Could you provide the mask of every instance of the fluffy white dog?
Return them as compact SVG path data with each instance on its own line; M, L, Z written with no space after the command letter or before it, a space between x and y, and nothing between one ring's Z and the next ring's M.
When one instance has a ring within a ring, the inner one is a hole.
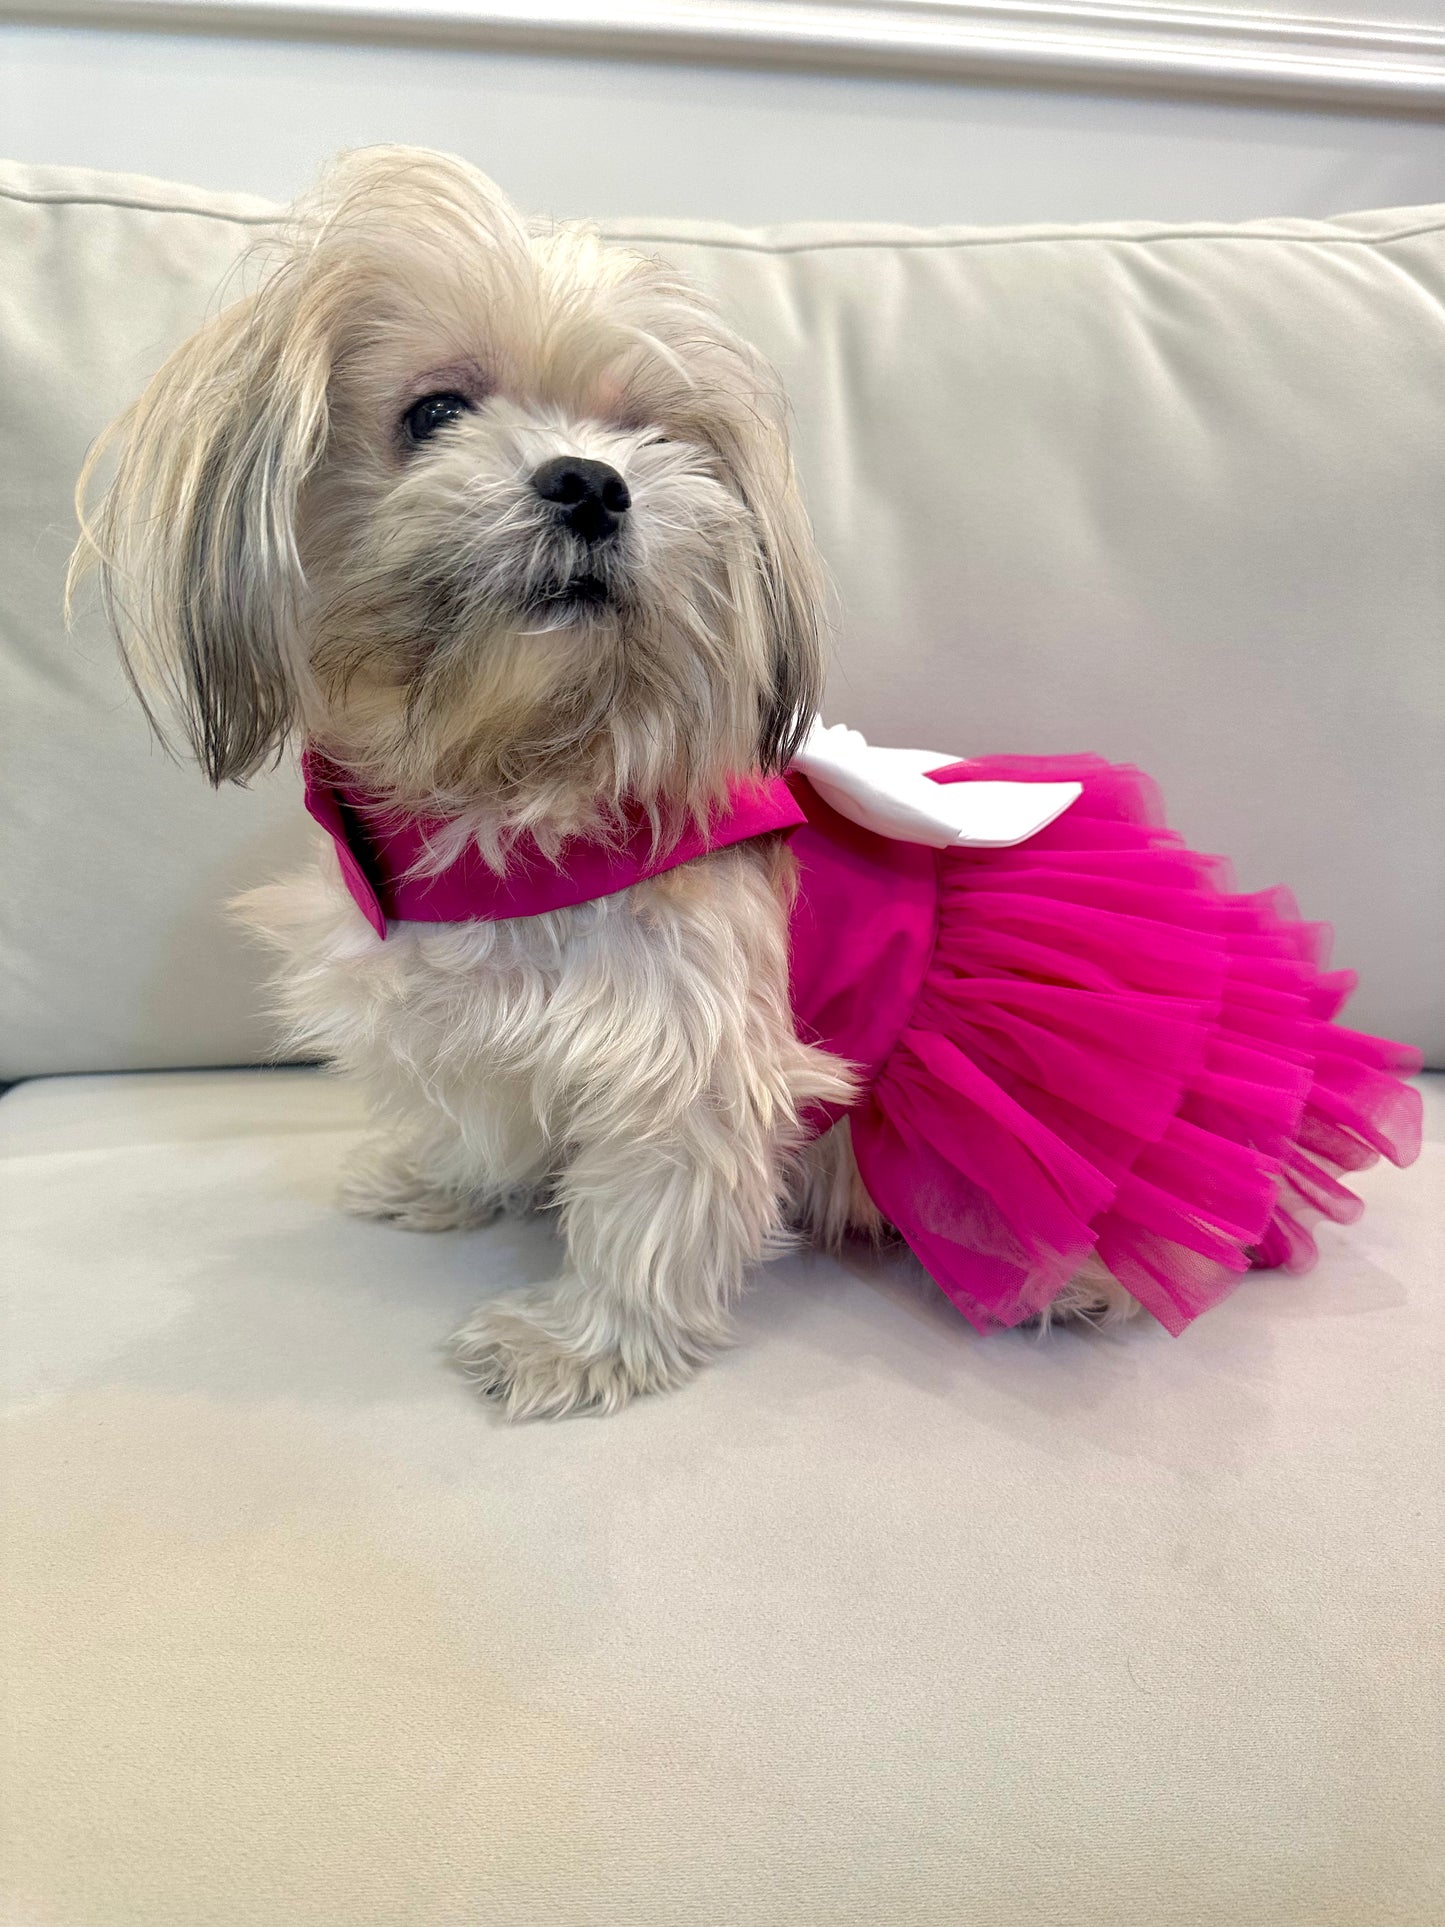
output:
M260 290L222 312L172 357L107 440L120 448L113 481L86 528L75 571L98 559L107 604L143 702L164 699L213 784L246 779L300 736L401 811L447 819L499 866L519 833L554 851L573 835L606 836L625 798L652 811L662 833L706 814L739 770L779 771L816 710L821 672L819 567L794 479L776 378L691 288L654 261L575 226L530 228L479 172L441 156L384 148L345 159L294 217ZM354 1163L344 1189L351 1209L424 1230L476 1224L513 1203L557 1206L568 1262L555 1283L486 1303L455 1341L467 1370L515 1416L604 1408L683 1380L728 1335L729 1309L752 1266L800 1219L829 1239L876 1223L840 1124L805 1148L800 1112L850 1099L847 1067L797 1040L788 1001L787 848L764 836L578 907L498 922L401 923L379 944L344 888L329 850L315 872L250 895L241 913L285 954L279 986L293 1041L362 1079L381 1135Z
M176 714L212 782L239 781L305 741L309 807L333 834L315 873L245 899L242 915L284 953L281 995L294 1040L361 1078L382 1133L350 1171L351 1207L422 1229L475 1223L516 1201L556 1205L568 1251L561 1278L483 1306L455 1342L464 1365L514 1416L606 1408L682 1379L728 1335L729 1309L752 1266L799 1225L829 1242L889 1219L978 1326L1149 1311L1177 1332L1254 1268L1309 1262L1308 1218L1358 1212L1339 1176L1418 1147L1417 1051L1332 1025L1346 987L1281 895L1235 896L1163 821L1147 777L1092 757L949 760L868 747L847 731L813 733L821 676L820 571L794 481L777 380L694 291L658 263L576 226L531 229L472 168L440 156L379 149L343 163L289 225L267 278L177 352L115 429L116 473L76 552L77 574L93 561L141 699ZM893 776L884 821L844 806L860 753Z

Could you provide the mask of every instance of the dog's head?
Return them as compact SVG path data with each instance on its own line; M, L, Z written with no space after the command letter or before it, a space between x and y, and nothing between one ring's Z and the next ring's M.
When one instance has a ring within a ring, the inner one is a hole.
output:
M260 290L222 312L171 358L113 432L120 449L113 482L86 528L76 567L98 559L108 606L138 688L163 693L213 783L246 779L303 730L363 779L412 807L490 808L519 823L576 818L625 794L697 808L735 773L786 763L818 702L819 573L792 470L776 378L690 287L658 263L573 226L530 229L484 176L448 157L385 148L346 158L295 216Z

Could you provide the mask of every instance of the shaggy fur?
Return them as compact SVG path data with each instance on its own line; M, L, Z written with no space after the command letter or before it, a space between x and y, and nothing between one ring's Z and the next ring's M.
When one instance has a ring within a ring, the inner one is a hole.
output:
M405 808L454 821L440 863L471 839L496 866L524 830L552 850L573 833L609 835L624 797L647 805L659 836L704 813L735 773L785 766L817 706L821 673L820 574L793 476L776 378L694 291L657 263L576 226L530 229L482 175L444 156L382 149L345 159L287 225L256 292L221 313L170 359L87 465L75 578L94 562L127 665L152 719L174 717L212 783L244 780L305 735L358 782ZM771 838L693 862L612 898L516 922L394 926L384 943L366 925L327 855L317 871L246 898L241 915L283 953L279 994L293 1039L362 1080L379 1130L345 1181L349 1207L422 1230L480 1223L497 1210L543 1200L557 1205L569 1255L562 1278L482 1307L455 1343L466 1370L514 1416L614 1408L635 1393L676 1385L727 1338L729 1305L792 1217L828 1241L878 1228L842 1127L804 1148L800 1112L850 1096L848 1067L796 1040L786 986L789 858ZM608 464L631 500L614 540L588 542L532 483L559 456ZM93 518L83 507L90 476L114 453L114 477ZM1109 1310L1120 1296L1108 1280L1081 1290L1079 1311ZM416 406L440 397L441 426L418 432Z

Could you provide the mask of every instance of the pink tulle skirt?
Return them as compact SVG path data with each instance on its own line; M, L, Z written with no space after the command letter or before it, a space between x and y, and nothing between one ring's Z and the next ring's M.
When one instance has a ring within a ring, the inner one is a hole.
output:
M860 1170L871 1195L945 1291L976 1325L1014 1324L1040 1313L1089 1259L1096 1259L1172 1333L1224 1296L1251 1266L1304 1270L1315 1257L1311 1220L1353 1221L1364 1207L1340 1179L1384 1156L1402 1165L1419 1149L1420 1096L1400 1079L1420 1068L1419 1052L1334 1023L1355 978L1325 969L1329 931L1302 921L1285 891L1236 895L1223 861L1191 852L1166 826L1150 779L1092 757L979 759L942 774L941 780L1081 780L1084 795L1049 828L1018 849L929 852L936 918L920 976L869 1069L869 1090L850 1121Z

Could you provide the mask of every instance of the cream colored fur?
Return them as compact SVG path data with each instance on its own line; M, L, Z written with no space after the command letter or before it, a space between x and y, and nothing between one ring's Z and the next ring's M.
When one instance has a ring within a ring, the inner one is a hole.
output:
M213 782L243 779L305 736L368 788L453 826L437 862L471 842L497 867L523 831L553 850L570 834L612 834L624 797L645 804L660 836L703 813L736 773L785 766L817 706L821 677L821 576L796 488L776 378L695 292L656 260L602 243L586 227L530 228L475 169L442 156L386 148L347 158L296 213L245 296L176 352L94 455L81 484L82 535L72 579L95 565L128 668L154 719L172 719ZM241 916L282 954L277 995L292 1039L362 1082L378 1129L345 1179L349 1208L422 1230L472 1225L509 1206L556 1206L568 1261L552 1284L484 1304L455 1340L458 1359L513 1417L613 1409L634 1394L676 1385L729 1336L729 1312L751 1268L800 1224L826 1242L881 1229L841 1126L805 1148L800 1112L850 1098L849 1069L795 1038L786 984L790 859L770 838L697 861L597 903L507 923L396 924L379 940L346 892L328 846L314 872L250 895ZM608 464L631 497L623 528L603 543L573 532L532 479L558 456ZM1107 1279L1077 1292L1067 1308L1093 1315L1119 1296ZM447 401L444 425L419 434L413 410L427 396ZM108 462L114 471L96 508L86 498Z
M635 1392L675 1385L728 1336L728 1313L751 1268L780 1244L789 1201L803 1189L798 1112L812 1102L847 1102L852 1084L837 1061L796 1041L788 1002L786 932L773 865L746 846L698 860L630 890L577 908L503 923L393 925L383 943L362 919L326 854L315 873L250 894L240 913L288 958L278 986L290 1040L363 1080L383 1135L363 1150L346 1183L349 1207L425 1230L477 1223L506 1207L542 1202L557 1206L570 1262L553 1285L486 1304L457 1338L457 1354L476 1380L518 1416L617 1406Z

